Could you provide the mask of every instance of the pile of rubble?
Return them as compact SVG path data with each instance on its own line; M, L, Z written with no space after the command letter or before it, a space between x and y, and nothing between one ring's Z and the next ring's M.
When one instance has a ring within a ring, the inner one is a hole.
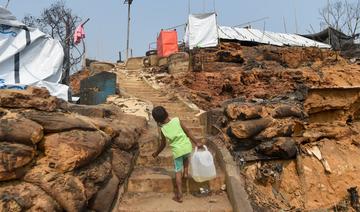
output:
M127 178L132 168L135 157L138 151L138 140L146 127L147 121L143 118L125 114L116 106L108 105L93 106L73 105L51 96L46 90L30 87L25 91L5 90L0 92L0 192L0 211L110 211L120 187Z

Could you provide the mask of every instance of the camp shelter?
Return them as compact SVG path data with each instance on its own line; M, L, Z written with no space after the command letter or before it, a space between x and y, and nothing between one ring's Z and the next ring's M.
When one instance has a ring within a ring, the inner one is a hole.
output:
M63 49L59 41L53 39L48 35L42 32L38 29L29 27L15 18L10 11L0 6L0 78L7 84L31 85L41 87L46 87L52 95L63 99L68 100L68 86L59 83L62 77L62 67L64 56Z

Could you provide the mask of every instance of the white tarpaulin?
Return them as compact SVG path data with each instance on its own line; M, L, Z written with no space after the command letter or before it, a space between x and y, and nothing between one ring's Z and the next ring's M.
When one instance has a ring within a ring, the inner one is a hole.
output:
M222 26L217 26L216 17L216 13L207 13L205 14L197 14L189 15L188 21L185 34L184 39L186 46L192 49L195 47L214 47L218 45L218 40L221 39L234 40L264 44L279 46L289 46L310 47L327 48L331 48L330 45L315 41L295 34L279 33L258 30L256 29L241 28Z
M266 44L278 46L289 46L310 47L327 48L331 48L330 45L315 41L295 34L279 33L258 30L256 29L240 28L223 26L219 26L218 29L219 38L222 39L234 40L252 42L263 44Z
M208 13L204 14L195 14L189 15L187 27L184 39L187 46L191 49L195 47L213 47L218 45L218 38L217 29L216 14L214 13Z
M62 76L62 66L64 55L63 49L59 41L53 39L39 30L34 28L29 28L17 20L9 11L2 7L0 7L0 79L4 79L6 84L14 84L33 85L41 87L46 87L52 95L68 100L68 86L59 84Z

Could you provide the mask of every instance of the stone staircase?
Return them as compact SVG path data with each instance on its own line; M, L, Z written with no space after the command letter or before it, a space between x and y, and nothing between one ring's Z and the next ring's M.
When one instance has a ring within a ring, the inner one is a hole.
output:
M209 182L201 183L197 183L191 179L183 180L184 203L177 203L171 199L174 195L175 177L172 154L170 148L166 147L162 153L157 158L153 158L151 154L156 150L158 143L157 126L152 122L149 131L142 136L140 140L140 151L135 168L128 181L127 187L119 205L114 211L125 212L146 211L157 211L161 212L170 211L193 211L200 212L204 211L223 212L233 211L226 194L221 188L225 183L224 173L219 168L217 171L217 177ZM120 76L118 80L120 85L120 89L133 96L152 102L154 106L160 105L165 107L171 117L179 117L191 131L195 137L199 139L203 138L203 128L201 127L199 119L195 116L198 111L193 111L183 103L176 99L170 99L159 91L154 89L140 79L135 74L126 77ZM211 194L204 196L200 195L200 188L211 190Z

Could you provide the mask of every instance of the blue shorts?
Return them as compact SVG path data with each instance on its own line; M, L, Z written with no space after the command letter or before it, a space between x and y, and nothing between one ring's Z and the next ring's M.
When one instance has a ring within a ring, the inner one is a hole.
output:
M189 158L190 154L190 153L179 157L175 159L174 158L175 172L179 172L183 170L184 160L188 158Z

